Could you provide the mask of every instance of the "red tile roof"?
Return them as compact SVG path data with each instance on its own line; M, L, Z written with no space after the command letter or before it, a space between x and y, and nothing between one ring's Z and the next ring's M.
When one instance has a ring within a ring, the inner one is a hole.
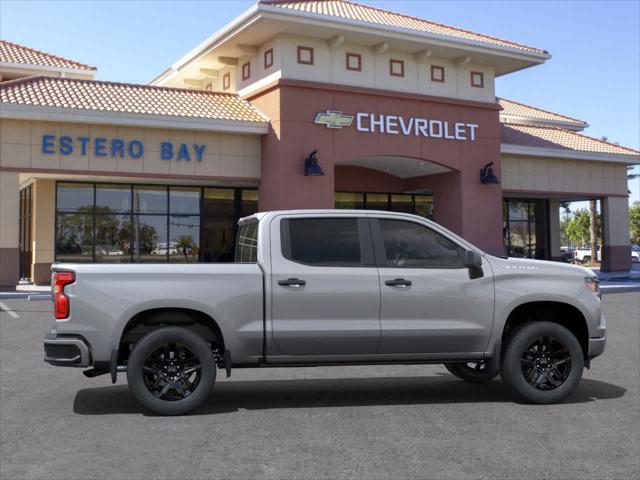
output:
M234 94L123 83L39 76L9 81L0 84L0 103L97 111L184 117L266 123L268 119L251 104Z
M348 0L260 0L259 4L268 5L285 9L371 23L410 30L467 40L534 53L545 54L549 53L543 50L491 36L477 33L399 13L389 11L366 5L359 4Z
M588 122L571 117L551 112L536 107L498 97L495 99L502 107L501 115L506 115L525 118L533 120L560 122L573 124L577 127L586 127Z
M0 39L0 62L29 65L50 67L89 70L96 70L96 67L78 62L62 57L54 55L38 50Z
M591 137L570 130L554 127L549 127L514 124L502 124L502 144L529 147L550 149L569 150L580 152L587 152L603 154L611 154L639 156L640 152L635 150Z

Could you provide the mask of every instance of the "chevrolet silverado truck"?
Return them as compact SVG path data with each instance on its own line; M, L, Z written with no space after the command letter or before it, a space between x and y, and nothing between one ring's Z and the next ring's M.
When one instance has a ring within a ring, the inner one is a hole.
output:
M52 365L90 368L84 372L89 378L108 373L114 383L119 372L125 372L131 392L145 408L163 415L185 414L208 398L220 367L228 376L233 368L295 366L405 364L443 364L453 375L469 382L488 382L499 374L517 400L541 404L561 401L577 387L585 367L605 349L606 331L597 278L586 268L558 263L491 256L432 221L408 214L351 210L301 210L259 213L239 220L234 263L203 264L54 264L52 279L55 325L44 339L45 361Z

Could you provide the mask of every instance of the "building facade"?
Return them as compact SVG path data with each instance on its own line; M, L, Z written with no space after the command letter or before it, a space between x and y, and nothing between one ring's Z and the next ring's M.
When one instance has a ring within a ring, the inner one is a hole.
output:
M14 285L20 280L47 284L51 262L203 262L232 260L236 220L259 210L303 208L358 208L412 212L435 220L490 253L560 260L559 202L598 199L603 213L603 270L629 269L627 165L639 163L639 152L583 135L584 121L495 97L494 78L543 63L551 57L546 51L342 0L301 1L261 1L184 56L146 86L92 80L95 68L4 41L1 46L0 121L0 285Z

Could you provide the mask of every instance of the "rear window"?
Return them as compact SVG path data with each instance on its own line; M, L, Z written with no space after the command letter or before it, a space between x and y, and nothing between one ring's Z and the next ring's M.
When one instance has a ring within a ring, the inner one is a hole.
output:
M252 222L241 226L238 232L238 237L236 246L235 259L236 263L257 263L257 244L258 222Z
M314 266L362 266L362 260L358 222L357 218L322 218L320 219L291 219L282 221L282 247L284 257L293 261Z

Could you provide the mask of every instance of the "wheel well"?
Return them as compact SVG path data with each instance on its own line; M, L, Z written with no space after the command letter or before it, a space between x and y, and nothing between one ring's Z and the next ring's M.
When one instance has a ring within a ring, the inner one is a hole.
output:
M134 344L147 333L163 326L179 326L187 328L199 334L207 341L211 343L213 350L217 350L221 355L224 351L224 341L222 333L218 325L212 317L200 311L182 308L160 308L143 311L137 314L128 321L119 342L118 357L118 364L121 365L125 363Z
M585 319L581 312L575 307L566 303L556 302L531 302L516 307L510 314L506 321L502 336L502 351L504 352L509 336L520 326L527 323L538 321L544 321L553 322L562 325L573 333L579 341L586 360L588 352L588 340L589 336L587 324Z

